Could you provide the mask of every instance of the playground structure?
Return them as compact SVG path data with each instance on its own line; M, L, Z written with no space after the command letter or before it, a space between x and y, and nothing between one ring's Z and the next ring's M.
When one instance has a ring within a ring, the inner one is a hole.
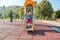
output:
M24 30L27 31L34 31L34 17L35 7L35 3L31 0L26 0L25 4L24 5ZM25 23L27 15L29 11L30 9L33 15L32 22L32 24L30 28L26 28L29 27L27 25L29 24L26 24L26 21Z

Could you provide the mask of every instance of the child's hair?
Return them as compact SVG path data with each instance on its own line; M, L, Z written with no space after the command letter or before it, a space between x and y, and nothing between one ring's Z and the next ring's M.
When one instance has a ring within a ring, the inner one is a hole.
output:
M29 13L31 10L28 10Z

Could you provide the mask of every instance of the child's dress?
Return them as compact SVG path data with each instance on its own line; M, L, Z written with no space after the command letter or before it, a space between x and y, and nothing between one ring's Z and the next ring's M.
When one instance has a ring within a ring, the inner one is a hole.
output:
M32 15L28 15L27 17L27 21L28 27L31 26L32 22L33 15L32 17Z

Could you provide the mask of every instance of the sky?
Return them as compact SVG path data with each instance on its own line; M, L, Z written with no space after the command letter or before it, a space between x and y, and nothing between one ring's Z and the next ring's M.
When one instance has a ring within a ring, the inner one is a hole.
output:
M25 1L26 0L0 0L0 6L4 6L5 4L6 7L14 5L18 5L23 6ZM60 0L48 0L51 4L54 10L56 10L60 9ZM34 1L41 2L41 0L40 0L36 0Z

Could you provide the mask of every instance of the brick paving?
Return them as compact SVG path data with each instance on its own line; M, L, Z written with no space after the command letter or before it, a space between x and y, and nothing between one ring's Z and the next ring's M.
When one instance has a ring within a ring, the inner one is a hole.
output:
M46 23L42 22L39 23L39 21L37 25L36 23L34 29L36 30L34 32L30 32L24 31L23 25L21 24L20 23L19 27L17 23L12 25L11 25L8 24L8 26L6 22L6 24L4 23L5 24L0 23L0 40L60 40L60 33L57 32L52 29L48 26L49 24L46 25ZM17 24L17 25L16 26L16 24Z

